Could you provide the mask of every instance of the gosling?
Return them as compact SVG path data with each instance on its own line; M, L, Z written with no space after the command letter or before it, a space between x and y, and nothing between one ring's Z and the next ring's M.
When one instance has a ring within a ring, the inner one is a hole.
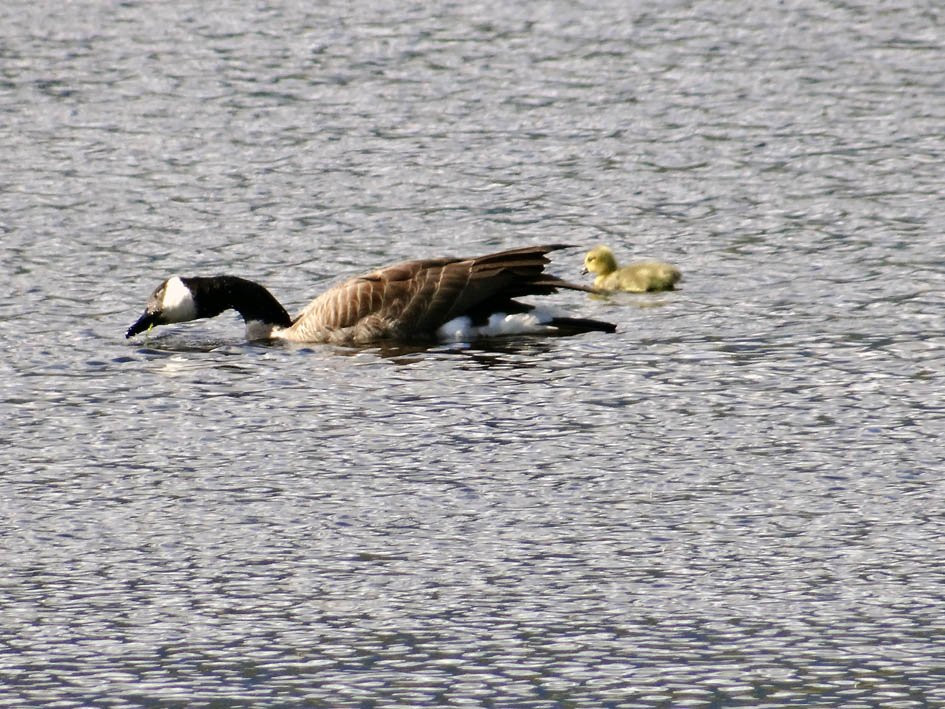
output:
M603 291L622 291L638 293L673 290L683 275L678 268L665 262L653 261L638 262L624 267L619 267L611 250L605 246L598 246L586 254L582 274L595 273L594 287Z

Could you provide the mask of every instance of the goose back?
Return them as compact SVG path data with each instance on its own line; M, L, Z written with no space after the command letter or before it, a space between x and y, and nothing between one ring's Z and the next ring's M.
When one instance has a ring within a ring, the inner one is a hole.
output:
M351 279L335 286L316 298L296 317L291 326L276 335L281 338L298 341L326 340L363 342L381 339L408 339L433 335L439 327L457 317L484 318L497 311L514 313L530 307L514 302L517 297L549 294L560 288L588 291L593 290L544 273L548 253L566 246L560 245L524 247L473 258L442 258L415 260L394 264Z

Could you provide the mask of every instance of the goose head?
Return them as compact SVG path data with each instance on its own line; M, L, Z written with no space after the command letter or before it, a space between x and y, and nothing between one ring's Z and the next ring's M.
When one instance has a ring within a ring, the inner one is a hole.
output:
M158 325L184 322L196 319L203 316L200 312L193 292L184 279L174 276L165 281L153 291L148 301L144 312L125 334L127 338Z

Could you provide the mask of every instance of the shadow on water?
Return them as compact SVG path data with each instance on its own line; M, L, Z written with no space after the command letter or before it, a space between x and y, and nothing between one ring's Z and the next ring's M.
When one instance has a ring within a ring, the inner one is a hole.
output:
M368 352L397 364L405 365L414 364L431 357L442 358L451 357L461 359L463 365L468 364L486 368L494 367L531 366L533 362L554 349L554 341L547 338L530 338L526 336L513 338L497 338L478 340L472 343L468 342L414 344L406 343L387 343L362 347L337 348L334 353L352 355Z
M155 359L182 354L220 354L230 356L244 356L249 353L277 350L289 351L301 354L326 354L344 357L372 355L399 365L412 365L430 358L458 357L465 363L486 367L530 366L533 361L553 351L556 338L522 336L511 338L493 338L477 340L473 342L385 342L362 345L346 345L311 343L305 344L276 341L256 342L193 338L175 332L147 338L135 351L142 356Z
M593 293L588 295L587 299L614 306L624 306L642 309L663 307L672 302L679 289L669 291L640 293L619 291L606 293Z

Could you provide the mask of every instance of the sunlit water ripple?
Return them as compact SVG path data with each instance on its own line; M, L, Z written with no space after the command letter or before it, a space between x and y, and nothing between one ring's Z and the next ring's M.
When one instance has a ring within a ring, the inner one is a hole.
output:
M0 301L0 535L0 706L621 706L771 706L918 707L945 705L943 381L942 136L945 16L931 4L666 5L343 4L247 6L224 3L9 4L1 9L0 231L9 296ZM684 286L675 293L595 299L571 292L550 299L573 313L617 321L618 334L439 346L348 348L246 344L235 316L163 329L131 342L122 336L157 283L171 273L235 273L264 282L294 311L335 278L398 259L562 241L577 247L554 255L553 272L578 280L583 249L606 241L621 255L665 257L683 268Z

